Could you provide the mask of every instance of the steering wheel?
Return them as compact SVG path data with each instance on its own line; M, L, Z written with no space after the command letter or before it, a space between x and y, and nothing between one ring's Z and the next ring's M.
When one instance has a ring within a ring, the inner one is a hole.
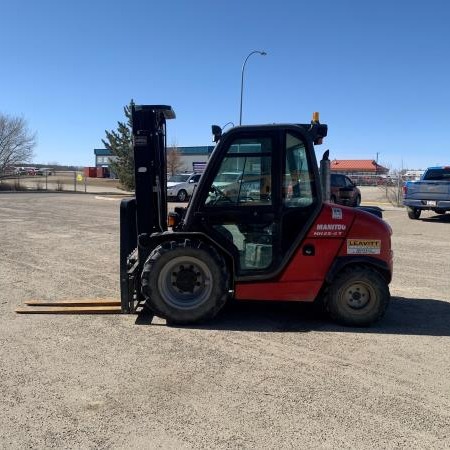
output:
M211 192L216 194L216 199L215 199L213 204L215 205L216 204L221 200L225 200L230 203L234 203L234 200L230 197L223 191L213 184L212 184L210 189L210 193Z

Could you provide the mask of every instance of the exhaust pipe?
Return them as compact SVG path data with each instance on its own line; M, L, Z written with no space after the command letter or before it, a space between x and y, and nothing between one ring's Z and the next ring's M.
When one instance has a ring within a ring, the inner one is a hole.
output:
M329 158L329 150L326 150L323 155L322 159L320 162L320 175L322 191L322 200L326 202L330 201L331 192L330 183L330 168L331 164Z

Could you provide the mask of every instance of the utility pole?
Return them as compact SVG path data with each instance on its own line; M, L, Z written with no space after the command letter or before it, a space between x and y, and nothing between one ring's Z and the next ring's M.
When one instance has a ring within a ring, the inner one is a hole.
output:
M268 54L264 51L257 51L255 50L248 54L243 64L241 72L241 81L240 102L240 110L239 125L242 125L242 107L243 99L244 79L244 72L247 61L251 55L256 54L263 56L267 55Z

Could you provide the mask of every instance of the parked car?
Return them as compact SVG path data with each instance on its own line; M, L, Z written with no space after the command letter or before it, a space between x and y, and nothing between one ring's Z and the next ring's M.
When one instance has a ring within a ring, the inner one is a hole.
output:
M39 168L36 173L36 175L45 176L49 176L53 175L53 169L49 168Z
M331 174L330 187L331 194L330 197L330 202L348 206L359 206L361 202L361 193L355 182L352 181L349 177L342 174Z
M183 202L187 201L192 194L200 179L201 174L197 173L181 173L169 177L167 183L167 194L168 198L175 198L178 202Z
M27 175L32 176L36 175L36 173L38 169L34 167L17 167L15 170L15 175Z
M214 179L212 183L212 187L207 202L212 204L223 203L229 206L232 204L254 202L261 202L265 203L270 202L271 194L270 176L266 176L260 172L248 172L241 170L242 171L219 172Z
M27 173L26 169L23 167L18 167L14 169L14 175L26 175Z
M223 172L218 174L214 180L213 184L220 189L226 188L227 187L234 186L238 183L239 183L242 178L242 171L238 172Z

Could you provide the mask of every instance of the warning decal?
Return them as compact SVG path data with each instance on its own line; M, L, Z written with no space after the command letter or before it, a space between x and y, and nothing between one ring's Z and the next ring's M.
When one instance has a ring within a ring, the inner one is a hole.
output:
M380 254L381 248L381 241L379 240L350 239L347 239L347 254Z
M332 219L341 220L342 220L343 217L342 210L341 208L332 208Z

